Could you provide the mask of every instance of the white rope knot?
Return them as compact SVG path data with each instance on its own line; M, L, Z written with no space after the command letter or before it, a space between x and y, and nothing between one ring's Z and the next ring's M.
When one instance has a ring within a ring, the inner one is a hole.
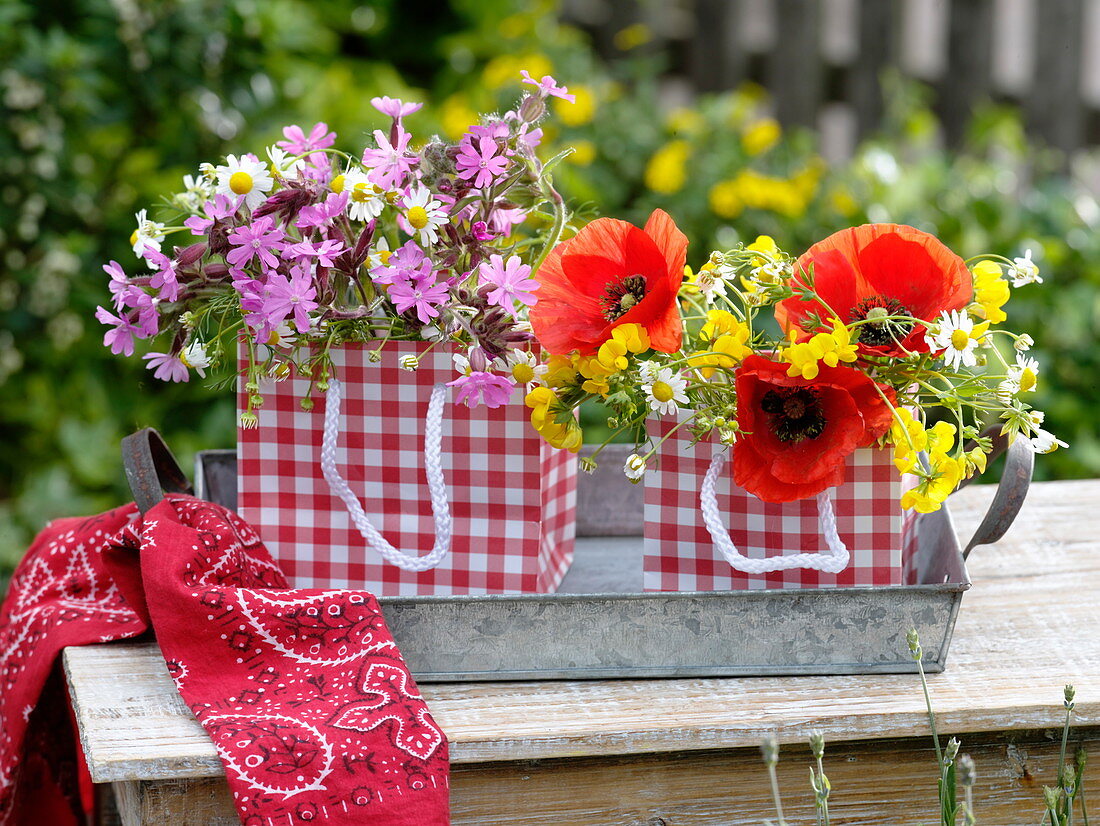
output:
M711 463L704 478L700 491L700 503L705 525L717 549L734 569L749 574L758 574L797 568L813 569L834 574L839 573L847 567L850 559L849 551L838 535L835 511L827 491L823 491L816 496L820 527L828 549L828 553L802 553L758 559L751 559L740 553L723 524L716 497L716 485L725 460L725 450L717 445Z
M424 556L412 555L395 548L373 526L358 500L336 468L336 456L341 398L341 383L331 378L326 395L326 404L321 455L321 470L332 492L343 501L353 522L370 547L390 563L408 571L426 571L439 565L451 548L453 528L442 464L442 419L447 385L440 383L433 387L425 423L424 448L424 464L432 507L435 535L435 543L431 552Z

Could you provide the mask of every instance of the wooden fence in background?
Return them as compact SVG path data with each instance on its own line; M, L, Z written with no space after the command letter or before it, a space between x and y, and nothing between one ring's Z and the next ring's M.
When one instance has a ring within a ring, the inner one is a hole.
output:
M958 143L975 105L988 100L1021 104L1031 136L1068 152L1100 140L1100 0L563 0L563 15L592 34L598 50L608 58L620 54L614 34L635 23L646 23L654 38L642 48L666 54L670 81L688 94L733 88L745 80L757 81L772 93L780 122L836 130L837 113L849 144L876 128L885 109L879 77L889 67L932 85L948 142Z

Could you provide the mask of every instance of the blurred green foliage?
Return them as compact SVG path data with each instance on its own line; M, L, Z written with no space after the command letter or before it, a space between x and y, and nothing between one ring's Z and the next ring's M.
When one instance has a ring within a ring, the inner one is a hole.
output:
M233 398L199 384L164 385L149 378L140 359L115 358L101 346L102 331L92 312L108 298L102 264L114 258L131 270L137 265L127 243L136 211L179 189L182 175L229 152L262 151L286 124L326 121L350 149L387 122L368 102L378 93L430 102L407 122L414 135L458 136L476 115L515 97L521 67L537 76L550 71L579 96L576 105L559 105L547 127L549 150L571 144L578 149L556 176L583 216L606 214L641 222L656 205L668 209L692 240L690 264L701 265L710 251L765 232L794 254L835 229L869 220L906 222L933 232L963 256L989 251L1014 256L1031 247L1048 283L1021 291L1008 305L1009 324L1033 334L1044 369L1038 406L1048 412L1047 426L1073 446L1038 462L1039 476L1074 477L1100 473L1100 448L1089 415L1100 399L1094 330L1100 311L1100 210L1094 198L1057 171L1058 160L1029 148L1014 113L992 109L976 118L966 150L950 154L939 148L936 127L921 89L895 81L888 97L893 107L880 137L861 146L851 163L829 168L809 133L783 134L769 118L765 94L751 87L701 99L693 108L669 110L661 105L661 61L644 47L650 33L636 26L615 38L621 55L607 64L596 59L583 33L556 21L554 3L517 0L453 0L425 15L421 7L390 0L154 0L11 0L0 6L0 434L0 576L10 569L35 531L53 516L96 511L128 498L118 457L118 439L140 426L156 425L185 463L200 448L232 446L234 438Z

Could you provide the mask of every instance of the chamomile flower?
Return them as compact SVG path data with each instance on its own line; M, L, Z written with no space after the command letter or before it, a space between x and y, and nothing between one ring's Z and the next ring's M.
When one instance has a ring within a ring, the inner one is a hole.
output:
M384 236L374 243L369 252L367 266L368 270L373 270L379 267L388 265L390 258L391 252L388 241Z
M1044 283L1040 275L1038 266L1032 260L1032 249L1027 249L1024 256L1015 258L1010 273L1013 287L1018 287L1033 283Z
M1013 345L1015 350L1019 352L1027 352L1034 344L1034 340L1029 334L1021 334L1016 340Z
M639 455L633 452L626 460L624 467L624 473L631 482L639 482L643 477L646 470L646 461Z
M672 415L679 411L679 404L685 404L689 401L685 393L687 384L683 377L676 374L672 368L662 367L645 378L642 388L646 395L650 409L662 415Z
M515 349L508 354L506 363L513 382L519 385L524 385L529 388L543 383L543 379L548 369L548 365L540 362L532 352L523 350Z
M1008 367L1007 381L1016 387L1018 392L1027 392L1035 389L1039 372L1039 362L1033 358L1025 356L1021 353L1017 355L1015 364Z
M246 206L252 211L265 200L265 194L271 190L274 184L269 167L251 155L227 155L226 164L215 167L217 180L216 193L231 196L243 196Z
M205 369L211 366L212 361L205 348L202 342L196 340L191 342L180 354L179 358L183 365L196 371L200 377L205 378Z
M346 191L349 195L347 207L349 217L354 220L369 221L379 216L386 204L383 192L372 182L362 170L355 168L348 170L343 176L342 191Z
M297 158L275 144L268 147L266 151L271 163L271 170L273 174L277 174L284 178L295 178L306 162L303 158Z
M129 239L136 257L142 258L150 251L160 252L161 248L161 242L165 235L165 225L149 220L147 216L147 210L143 209L135 214L137 227Z
M961 366L972 367L977 365L977 350L988 329L988 322L976 325L965 311L954 310L944 312L925 338L928 345L933 351L941 351L948 368L958 370Z
M438 229L447 222L448 216L440 201L433 198L430 190L421 185L410 190L403 199L403 214L406 222L411 229L407 229L410 235L415 235L422 245L435 244L438 240Z
M1064 448L1068 447L1067 443L1061 440L1057 439L1055 435L1041 428L1036 428L1033 437L1029 439L1029 443L1032 449L1035 453L1042 454L1050 453L1060 447Z
M214 187L208 179L201 175L197 177L190 175L183 175L184 190L176 195L176 202L185 209L196 212L201 208L202 204L214 195Z

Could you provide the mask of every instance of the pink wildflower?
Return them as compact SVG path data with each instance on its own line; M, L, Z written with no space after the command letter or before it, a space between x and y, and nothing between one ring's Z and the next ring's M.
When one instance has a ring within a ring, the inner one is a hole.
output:
M362 164L373 171L368 176L370 181L388 190L398 189L419 159L407 153L407 146L411 136L401 125L397 123L393 142L380 130L375 130L373 134L377 145L376 149L365 148L362 158Z
M130 286L128 278L121 266L117 261L111 260L109 264L103 265L103 269L110 277L109 290L114 299L116 309L122 306L120 295Z
M410 240L389 255L387 262L372 269L369 274L374 282L381 285L390 285L399 280L410 281L424 277L431 273L432 267L423 250L415 242Z
M113 314L101 306L98 306L95 315L101 323L113 327L104 334L103 344L115 355L121 354L130 357L134 351L134 340L146 338L145 331L140 322L140 314L128 313ZM139 322L135 323L134 315L138 316Z
M462 141L455 163L460 178L470 181L475 188L486 188L504 173L508 165L508 158L497 154L499 148L495 140L487 136L480 136L479 141L479 150L474 148L472 139L468 137Z
M276 254L283 249L282 239L286 236L282 229L274 227L274 220L268 215L256 220L250 225L240 226L228 235L228 241L235 247L226 254L226 261L233 267L242 268L252 261L253 257L258 256L261 262L267 266L273 268L279 266Z
M270 273L268 279L269 296L264 302L262 310L270 327L276 327L288 317L292 315L297 328L301 333L311 329L312 321L308 314L319 306L315 299L316 291L309 274L304 268L297 266L291 268L290 278L279 272Z
M421 323L426 324L440 315L436 307L445 302L448 295L448 287L446 283L436 283L434 273L429 272L425 275L420 275L408 281L397 281L390 286L389 294L399 314L414 308Z
M495 286L486 296L490 303L495 304L514 313L514 302L518 301L527 306L533 306L538 300L533 291L538 289L539 283L531 277L531 267L523 263L519 256L511 255L505 263L500 255L492 254L489 260L479 265L479 272L482 282Z
M570 103L575 103L575 95L569 94L566 86L557 86L554 78L549 75L544 75L540 81L537 81L530 76L529 71L525 69L520 71L524 78L522 82L526 84L532 85L538 88L543 97L552 96L565 100Z
M469 407L474 407L482 403L491 408L497 408L507 403L515 386L506 378L487 372L472 372L446 384L457 388L455 403L463 402Z
M244 199L243 195L235 199L223 194L217 194L212 201L205 202L203 209L206 217L194 216L190 217L184 221L184 225L191 229L193 235L201 236L206 234L216 221L225 219L235 215Z
M321 204L303 207L296 221L296 226L301 229L326 227L331 225L334 219L342 214L348 204L349 194L346 190L340 193L331 193Z
M383 96L371 98L371 104L379 111L395 119L399 119L412 114L418 111L423 107L424 103L406 103L399 99Z
M343 253L347 249L342 241L331 239L316 242L305 241L285 247L282 252L282 256L287 259L298 259L304 262L310 258L316 258L320 266L330 268L335 266L334 259Z
M154 377L163 381L184 382L189 382L189 371L178 355L151 352L142 357L150 362L146 368L154 370Z
M161 253L157 252L146 255L146 261L156 270L150 278L149 286L159 291L159 297L166 302L173 302L178 299L179 291L179 284L177 280L179 262Z
M305 135L301 127L294 125L284 127L283 132L286 140L278 141L276 145L291 155L299 155L316 150L321 150L332 146L337 138L335 132L329 132L327 126L323 121L314 125L309 135ZM316 162L311 154L310 162Z

